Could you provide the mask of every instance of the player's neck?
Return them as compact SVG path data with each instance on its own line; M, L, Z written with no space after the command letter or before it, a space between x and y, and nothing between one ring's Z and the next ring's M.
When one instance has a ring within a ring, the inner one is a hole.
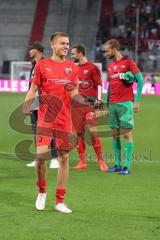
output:
M83 57L79 59L79 65L83 65L88 62L87 58L85 57Z
M59 62L60 63L65 61L65 56L61 57L57 56L58 55L54 55L50 58L56 62Z
M119 52L117 52L114 59L116 61L120 61L123 57L123 55Z
M34 59L34 61L37 63L42 57L42 53L41 55L37 55Z

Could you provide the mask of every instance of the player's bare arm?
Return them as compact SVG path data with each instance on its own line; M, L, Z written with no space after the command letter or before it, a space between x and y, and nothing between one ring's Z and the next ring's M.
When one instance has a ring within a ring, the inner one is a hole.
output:
M73 90L71 94L71 98L76 102L80 104L84 104L83 105L91 107L91 106L95 109L99 109L99 110L104 108L104 105L102 101L94 98L92 100L92 97L88 97L87 99L83 98L82 95L80 95L77 88Z
M135 113L139 112L140 108L140 102L134 102L134 111Z
M74 90L72 90L71 94L71 98L78 103L81 104L88 106L90 106L92 105L88 103L85 98L84 98L79 94L77 86Z
M30 89L27 94L25 100L24 109L23 107L23 112L26 114L30 114L30 109L31 105L33 102L35 98L37 90L38 90L38 86L33 84L32 82Z

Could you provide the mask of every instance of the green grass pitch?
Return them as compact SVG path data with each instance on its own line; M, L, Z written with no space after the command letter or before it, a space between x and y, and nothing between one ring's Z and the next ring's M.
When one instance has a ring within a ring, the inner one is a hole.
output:
M56 170L48 169L48 192L47 205L45 211L41 212L37 212L34 207L37 192L37 188L34 184L35 178L34 173L34 169L25 167L26 161L16 159L13 154L16 144L23 139L31 139L31 136L18 133L9 126L9 118L11 114L24 100L24 95L1 93L0 100L0 107L1 111L0 118L1 122L0 141L0 227L0 239L7 240L13 239L22 240L124 240L154 240L159 239L160 233L160 147L159 143L160 133L160 98L153 96L143 96L141 106L141 111L135 117L135 129L134 133L135 147L134 160L132 163L132 173L128 176L121 176L117 174L102 173L98 168L92 148L88 146L87 155L91 154L92 158L88 157L88 169L85 171L75 171L71 169L68 185L68 193L66 197L67 204L73 209L73 213L69 215L60 214L53 210L55 199L54 194L56 183ZM111 167L112 163L112 153L111 138L103 138L103 147L104 155L108 157L107 161ZM76 150L71 155L70 167L78 161ZM47 165L50 165L48 160Z

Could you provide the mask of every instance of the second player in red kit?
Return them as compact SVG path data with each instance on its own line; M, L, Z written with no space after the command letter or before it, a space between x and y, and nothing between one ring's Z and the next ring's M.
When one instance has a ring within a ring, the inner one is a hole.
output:
M100 101L101 95L101 87L102 83L100 70L99 69L96 65L91 62L87 60L85 46L82 44L78 44L74 46L73 45L71 52L71 56L74 62L78 63L79 75L79 81L78 90L81 95L85 98L89 97L90 96L95 97L95 99L99 99ZM75 109L75 115L78 120L77 121L76 130L77 130L79 134L83 134L79 140L78 145L78 151L80 159L80 162L73 168L78 170L81 169L86 169L87 167L86 156L86 146L84 138L85 125L89 124L94 126L95 128L97 124L96 121L96 113L94 112L86 112L86 109L85 109L77 105L77 109ZM94 149L97 156L99 166L101 170L102 171L106 172L108 167L107 166L103 161L102 146L100 138L96 135L91 136L92 145Z

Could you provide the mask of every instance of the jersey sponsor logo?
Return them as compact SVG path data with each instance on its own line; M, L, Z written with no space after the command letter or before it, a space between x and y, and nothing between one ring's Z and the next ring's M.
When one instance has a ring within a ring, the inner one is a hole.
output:
M110 75L111 80L112 79L119 78L119 73L117 74Z
M121 68L125 68L127 66L123 65L122 64Z
M74 90L77 86L77 84L73 82L67 82L69 83L65 84L64 88L66 91L70 91Z
M72 72L72 69L70 68L66 68L65 71L69 76Z
M47 78L47 83L55 83L57 85L64 85L70 83L71 81L67 79L59 79L53 78L51 79L50 77L48 80Z
M78 81L79 89L83 91L93 88L93 82L88 80L80 80Z
M88 74L88 70L84 70L83 72L85 75Z
M61 86L63 86L66 91L71 91L75 89L77 85L77 84L71 81L72 80L64 79L47 79L47 83L50 84L54 83L55 84Z

